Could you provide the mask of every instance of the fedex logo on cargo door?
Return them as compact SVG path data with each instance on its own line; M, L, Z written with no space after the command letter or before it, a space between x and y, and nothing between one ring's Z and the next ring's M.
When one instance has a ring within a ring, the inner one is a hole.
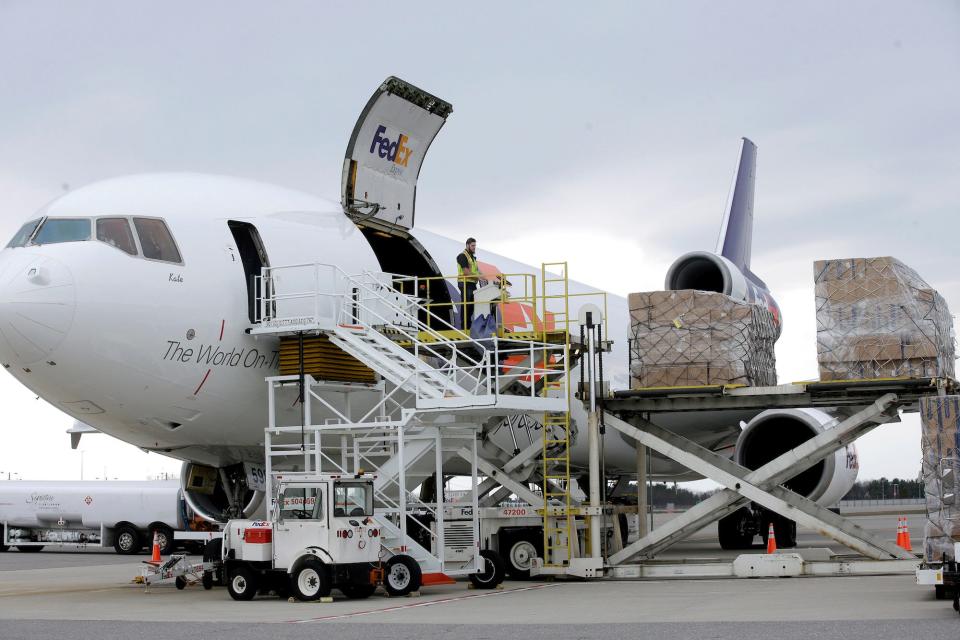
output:
M409 140L408 136L399 133L397 140L393 141L386 137L386 127L383 125L379 125L373 137L369 151L372 155L375 151L382 158L406 168L412 151L406 144Z

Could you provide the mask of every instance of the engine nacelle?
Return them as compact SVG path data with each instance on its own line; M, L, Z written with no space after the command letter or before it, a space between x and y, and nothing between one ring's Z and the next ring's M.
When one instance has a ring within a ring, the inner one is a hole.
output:
M755 469L837 424L837 420L820 409L774 409L765 411L752 419L744 428L737 442L734 457L739 464L750 469ZM851 489L856 480L859 468L855 446L850 444L787 481L782 483L789 489L823 506L833 506Z
M263 515L261 509L264 496L263 492L251 490L247 486L242 464L220 469L184 461L181 470L181 487L185 503L199 516L211 523L222 524L233 518L255 518Z
M750 302L751 289L745 276L731 261L724 257L713 253L702 251L695 251L683 255L672 264L667 273L665 283L665 290L695 290L722 293L736 299Z

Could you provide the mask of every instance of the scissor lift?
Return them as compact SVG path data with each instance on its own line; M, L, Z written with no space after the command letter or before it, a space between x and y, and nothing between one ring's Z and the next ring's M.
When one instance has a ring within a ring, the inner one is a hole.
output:
M724 489L610 556L608 562L613 574L632 577L657 574L644 572L642 564L630 566L630 561L647 560L698 530L752 501L778 514L820 532L866 557L871 561L835 568L840 573L891 571L912 571L918 561L914 554L873 535L852 522L781 486L783 482L803 471L882 424L899 421L899 411L916 412L920 396L942 394L956 388L957 382L945 379L896 379L798 383L771 387L744 387L722 386L653 389L617 392L604 400L606 426L722 485ZM652 422L654 415L675 412L788 408L848 407L855 411L847 419L753 471L744 467Z

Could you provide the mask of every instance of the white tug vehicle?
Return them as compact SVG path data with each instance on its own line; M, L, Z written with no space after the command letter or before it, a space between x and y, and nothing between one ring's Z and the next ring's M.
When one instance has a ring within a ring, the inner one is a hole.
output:
M275 498L270 504L268 520L230 520L223 531L222 553L228 591L235 600L250 600L258 593L272 591L283 597L289 594L305 602L329 596L333 588L339 589L347 598L368 598L381 583L389 595L402 596L420 588L422 580L421 568L415 559L406 554L395 554L381 562L381 556L389 553L383 545L379 525L374 518L374 476L359 474L354 476L302 473L275 475Z

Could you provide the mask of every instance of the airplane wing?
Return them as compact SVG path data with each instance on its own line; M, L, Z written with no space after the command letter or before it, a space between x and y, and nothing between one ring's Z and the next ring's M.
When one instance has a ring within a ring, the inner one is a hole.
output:
M355 220L375 219L391 227L399 227L406 230L413 226L417 179L427 150L452 110L452 105L398 78L390 76L374 93L361 113L348 142L343 168L341 196L344 211Z

